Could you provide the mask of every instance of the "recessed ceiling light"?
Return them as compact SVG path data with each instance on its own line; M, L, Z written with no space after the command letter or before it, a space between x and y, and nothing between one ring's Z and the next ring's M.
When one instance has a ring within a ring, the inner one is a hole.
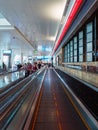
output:
M8 29L14 29L14 28L7 20L0 12L0 30L1 30L5 29L3 30Z

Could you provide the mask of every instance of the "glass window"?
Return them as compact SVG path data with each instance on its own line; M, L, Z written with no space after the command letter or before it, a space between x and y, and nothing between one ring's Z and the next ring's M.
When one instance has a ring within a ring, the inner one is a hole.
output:
M79 47L83 46L83 39L80 39L79 42Z
M74 62L77 62L77 56L74 56Z
M82 39L83 37L83 31L79 32L79 39Z
M77 44L75 42L74 47L74 49L77 49Z
M71 39L70 44L70 62L74 61L73 60L73 41Z
M93 51L92 50L92 41L91 43L87 43L87 52Z
M65 54L67 54L67 46L65 46Z
M82 62L83 60L83 55L79 55L79 62Z
M79 47L79 54L83 54L83 47Z
M87 61L92 61L92 53L87 53Z
M73 62L73 57L70 58L71 62Z
M82 31L80 32L79 33L79 61L81 61L82 63L83 59L83 31Z
M93 38L92 33L93 32L87 34L87 42L91 42Z
M71 51L70 56L73 56L72 52Z
M67 59L65 59L65 62L67 62Z
M74 40L74 62L78 61L77 60L77 37L75 35Z
M69 43L68 46L68 54L69 52L70 47L69 49Z
M69 61L69 56L68 58L68 63Z
M73 47L71 47L70 49L71 53L73 51Z
M65 56L64 54L65 58L65 62L67 62L68 52L67 54L68 49L67 51L67 46L65 46Z
M68 59L68 63L69 61L69 56L70 50L69 52L70 47L68 42L67 46L67 50L68 54L67 53L68 57L67 56Z
M70 49L70 51L73 51L73 46L71 44Z
M77 37L74 37L74 43L77 42Z
M92 31L92 22L88 24L87 25L87 33Z
M69 54L68 52L68 56L69 58Z
M86 32L86 60L88 61L92 61L93 57L92 59L93 47L93 25L92 27L93 23L92 22L88 24L87 23Z
M74 50L74 56L78 55L77 54L77 50Z

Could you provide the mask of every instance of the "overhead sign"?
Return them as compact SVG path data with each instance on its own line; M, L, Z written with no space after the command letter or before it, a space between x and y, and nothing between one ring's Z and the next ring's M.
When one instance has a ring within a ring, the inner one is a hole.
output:
M37 53L39 52L36 50L33 51L35 55Z
M12 50L3 50L3 54L11 54L12 52Z

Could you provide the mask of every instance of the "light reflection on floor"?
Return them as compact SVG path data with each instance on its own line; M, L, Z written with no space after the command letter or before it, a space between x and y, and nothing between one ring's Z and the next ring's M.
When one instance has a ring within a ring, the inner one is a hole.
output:
M10 74L0 76L0 88L4 87L14 81L18 79L19 79L19 78L24 76L24 71L19 71L21 72L8 73Z

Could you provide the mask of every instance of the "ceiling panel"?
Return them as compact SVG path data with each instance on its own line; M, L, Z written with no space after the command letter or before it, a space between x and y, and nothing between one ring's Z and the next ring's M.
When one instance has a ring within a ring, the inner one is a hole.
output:
M28 45L30 43L34 49L38 49L39 44L40 45L44 47L42 48L45 48L45 46L51 48L51 52L52 50L55 43L55 39L58 32L59 27L63 13L65 5L65 4L67 0L7 0L9 1L4 0L0 0L0 11L7 19L12 25L16 27L16 31L28 41ZM49 55L50 53L50 52L47 48L46 50L39 50L41 53L41 55Z

